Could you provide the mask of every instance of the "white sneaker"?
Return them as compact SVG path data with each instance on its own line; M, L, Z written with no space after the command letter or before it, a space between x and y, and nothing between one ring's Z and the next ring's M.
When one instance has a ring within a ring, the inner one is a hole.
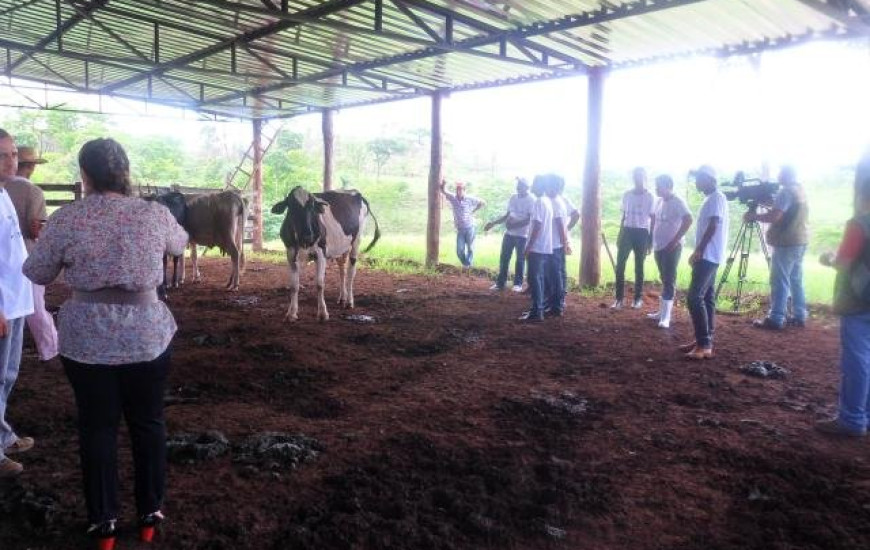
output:
M643 303L642 300L638 299L634 301L632 305L632 309L640 309L643 307Z
M516 293L522 293L523 291L523 286L521 285L515 285L512 287L512 291Z
M623 308L623 300L615 300L611 306L610 305L610 309L618 310Z
M504 289L497 284L493 284L489 289L491 291L500 291Z

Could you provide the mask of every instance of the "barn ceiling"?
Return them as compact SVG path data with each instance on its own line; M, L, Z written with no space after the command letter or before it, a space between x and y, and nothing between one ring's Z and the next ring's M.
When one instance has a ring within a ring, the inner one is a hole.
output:
M856 37L870 35L870 2L863 0L375 0L0 0L0 61L8 81L33 81L49 91L63 90L185 108L220 117L271 118L429 95L439 91L463 90L583 74L593 67L616 69L692 55L738 55L785 47L815 39Z

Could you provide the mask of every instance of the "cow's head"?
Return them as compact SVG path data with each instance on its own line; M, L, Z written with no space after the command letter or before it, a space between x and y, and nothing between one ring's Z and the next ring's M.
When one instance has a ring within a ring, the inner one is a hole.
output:
M318 221L318 216L323 213L328 203L308 192L301 186L297 186L288 194L286 198L272 207L271 212L278 215L286 212L285 220L282 226L281 235L287 245L291 245L306 248L313 246L320 238L320 225Z

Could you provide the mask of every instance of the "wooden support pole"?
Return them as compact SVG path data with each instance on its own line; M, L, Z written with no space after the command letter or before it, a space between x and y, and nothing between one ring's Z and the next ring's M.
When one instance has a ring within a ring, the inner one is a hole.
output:
M262 210L263 194L262 161L263 154L262 149L262 119L253 119L253 140L252 144L253 154L252 187L252 202L250 209L253 216L253 250L258 252L263 250L263 221Z
M588 78L587 133L587 141L582 208L581 212L582 218L581 234L582 244L579 280L582 287L596 287L600 285L601 279L600 254L601 238L600 149L601 143L603 100L605 73L604 68L596 67L589 70Z
M439 256L439 248L441 221L441 199L440 186L442 178L442 145L441 114L442 94L438 92L432 96L431 127L431 145L430 168L428 187L428 210L427 233L426 266L433 267L437 265Z
M323 190L328 191L333 189L334 166L334 129L333 110L329 109L325 109L322 113L322 128L324 151L323 182Z

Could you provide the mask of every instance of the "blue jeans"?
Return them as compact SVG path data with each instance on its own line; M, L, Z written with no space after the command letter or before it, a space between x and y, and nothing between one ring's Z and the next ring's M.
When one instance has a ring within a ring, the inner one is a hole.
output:
M855 431L866 431L870 425L870 313L855 314L841 317L841 379L839 405L839 421L845 428Z
M715 301L714 290L718 264L703 260L698 260L692 267L691 281L687 294L687 302L694 328L696 345L701 348L712 348L715 325Z
M530 311L530 316L535 317L539 317L543 315L544 307L544 301L545 281L552 255L531 252L528 257L528 282L532 301Z
M473 244L475 236L475 227L468 227L470 228L458 229L457 231L456 250L457 256L463 266L468 267L472 265L473 257Z
M771 305L769 317L776 324L781 326L786 322L787 302L790 294L792 298L792 317L798 321L805 321L807 316L806 303L802 277L802 266L806 245L773 247L770 276L771 298Z
M615 276L616 300L623 300L624 296L625 272L628 256L633 253L634 257L634 300L638 300L642 297L644 278L644 264L649 244L650 233L647 229L622 227L617 240L617 255Z
M527 237L505 234L502 243L500 259L500 268L496 283L499 288L503 288L507 282L509 265L512 254L516 254L513 282L514 286L521 286L523 283L523 277L525 265L525 258L524 254Z
M671 251L663 250L655 251L654 256L656 263L658 267L663 288L661 298L664 300L673 300L675 293L675 286L678 266L682 250L682 245L678 245Z
M21 317L7 321L9 333L5 338L0 338L0 461L4 458L3 448L17 441L17 436L5 417L8 399L18 377L23 343L23 330L26 317Z
M563 247L553 249L553 253L550 258L548 273L546 280L545 297L545 308L550 308L555 312L562 312L565 308L565 296L567 280L566 267L566 255Z

